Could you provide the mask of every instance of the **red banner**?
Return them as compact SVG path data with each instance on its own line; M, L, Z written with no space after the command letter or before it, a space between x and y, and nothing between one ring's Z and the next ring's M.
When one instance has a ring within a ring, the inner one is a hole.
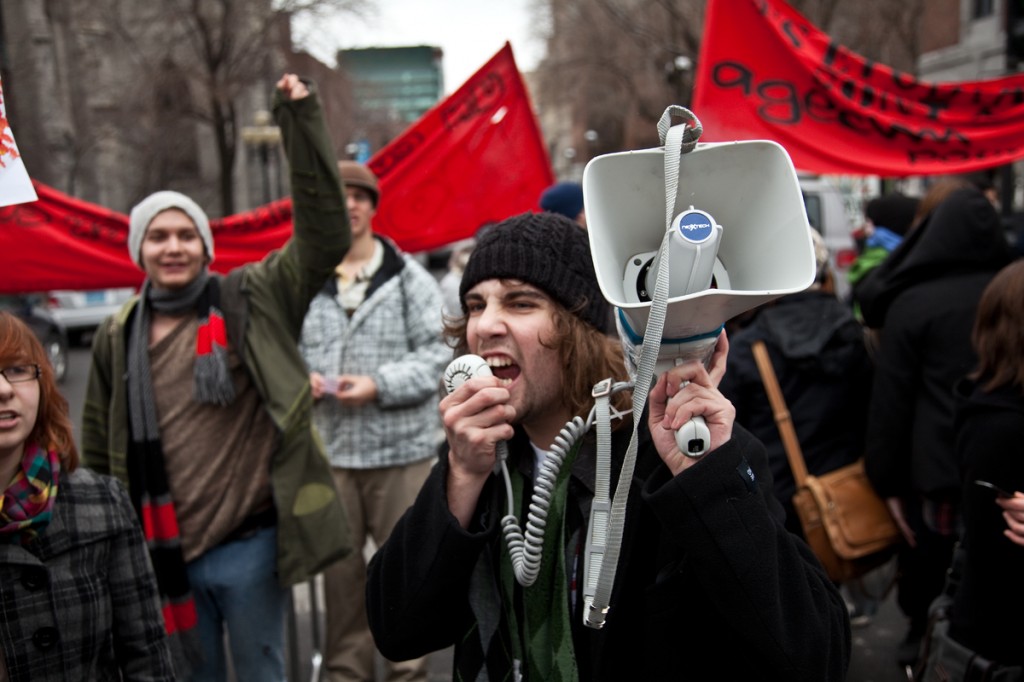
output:
M62 289L95 289L141 285L143 273L129 258L127 248L128 217L124 214L76 199L37 182L33 184L40 199L34 202L0 208L0 250L6 263L4 275L0 280L0 293L16 293ZM282 245L291 233L291 201L285 199L249 212L211 221L216 247L213 270L223 272L245 263L260 259L269 251Z
M406 252L428 250L470 236L483 224L536 208L540 192L553 181L549 160L509 44L454 93L378 153L368 163L380 177L382 201L374 223L375 231L392 237ZM0 252L6 265L0 283L0 294L63 289L96 289L140 285L144 275L129 259L127 251L128 216L69 196L36 182L39 201L0 208ZM258 259L284 243L291 233L291 203L287 198L249 212L211 221L216 248L213 270L223 272Z
M832 40L781 0L713 0L709 2L692 108L704 127L701 141L726 141L738 139L772 139L785 146L798 169L821 173L873 174L887 177L971 172L1024 158L1024 75L975 82L927 83L857 55Z
M381 205L374 222L374 230L391 237L408 252L431 249L474 234L479 227L537 207L540 193L553 182L550 161L509 43L504 47L447 99L426 113L419 121L373 156L369 164L381 181Z

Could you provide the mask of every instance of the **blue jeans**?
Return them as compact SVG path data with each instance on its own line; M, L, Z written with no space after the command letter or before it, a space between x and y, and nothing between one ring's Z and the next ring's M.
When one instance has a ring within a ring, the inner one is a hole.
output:
M215 547L187 565L188 576L197 608L198 630L204 661L193 673L192 682L223 682L227 677L224 645L224 630L226 626L235 678L247 682L282 682L286 679L284 659L284 625L288 591L278 585L276 574L276 527L259 530L255 535Z

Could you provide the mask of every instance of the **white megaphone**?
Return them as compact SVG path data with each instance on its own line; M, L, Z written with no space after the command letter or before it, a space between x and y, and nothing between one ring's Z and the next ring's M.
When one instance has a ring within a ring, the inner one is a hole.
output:
M657 125L664 147L599 156L587 163L583 178L584 203L595 270L602 294L617 310L617 324L633 380L633 436L622 463L614 498L610 493L611 465L609 426L599 433L594 493L584 554L584 625L601 628L607 618L624 527L625 508L636 459L639 420L652 378L684 360L698 359L707 366L720 330L728 319L780 296L800 291L813 284L815 262L809 227L795 169L783 147L768 141L699 144L700 123L690 111L671 105ZM710 434L699 416L676 434L676 443L684 454L699 458L710 446ZM680 114L689 121L672 127L672 114ZM595 386L595 398L605 395Z
M584 625L602 628L608 613L624 525L625 508L636 457L637 427L652 378L681 362L695 358L707 365L721 329L729 318L781 296L800 291L814 283L815 262L809 226L796 173L788 154L777 143L763 141L699 144L700 123L690 111L671 105L657 124L663 147L597 156L586 165L583 178L584 203L595 270L602 294L617 310L617 324L633 382L633 436L622 464L614 497L610 493L610 438L598 439L596 482L584 555ZM696 417L675 435L680 451L692 457L702 456L710 446L710 435L702 418ZM672 114L682 115L689 122L672 127ZM604 396L595 386L595 397Z
M770 140L696 144L688 151L666 151L665 147L596 156L586 166L583 178L584 200L595 272L603 295L617 309L618 327L633 375L644 344L660 344L654 372L658 374L685 360L698 359L707 364L723 324L734 316L783 295L801 291L814 283L815 261L808 222L795 168L784 148ZM655 279L661 259L666 259L669 279L666 311L659 339L646 339ZM673 197L667 196L666 167L666 153L678 154L678 176ZM694 438L679 435L680 450L688 454L703 454ZM668 230L667 249L659 250Z

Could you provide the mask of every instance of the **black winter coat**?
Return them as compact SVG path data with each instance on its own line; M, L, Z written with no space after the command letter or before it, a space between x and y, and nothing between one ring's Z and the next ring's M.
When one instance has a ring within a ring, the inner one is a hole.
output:
M856 290L867 324L882 328L868 423L866 471L881 497L913 497L916 493L932 499L957 501L960 495L960 479L954 454L954 386L974 367L976 359L969 340L980 295L995 273L1012 260L996 210L978 190L964 189L952 193L864 282L870 285Z
M994 614L1002 612L1019 613L1024 607L1024 548L1013 543L1002 534L1007 526L992 491L973 484L976 479L986 480L1008 491L1024 491L1024 391L1018 386L1005 386L990 392L979 389L965 381L960 388L957 416L957 451L964 478L963 499L964 530L961 541L965 548L963 573L951 614L950 635L987 658L1009 665L1024 665L1024 622L1016 618L995 618Z
M846 606L806 545L782 527L782 511L771 495L771 480L761 445L739 426L732 439L679 476L672 477L651 445L642 441L629 500L624 536L607 623L601 631L582 626L582 594L577 591L571 627L580 680L742 679L747 680L841 680L845 676L851 646ZM419 495L370 564L367 591L368 618L377 646L388 659L403 660L455 645L454 669L457 679L477 679L482 664L489 679L509 679L511 660L481 659L481 616L492 621L502 614L475 614L470 601L471 577L482 558L505 555L498 520L505 510L503 484L494 478L484 490L474 527L465 531L448 511L445 495L447 457L441 458ZM572 468L566 514L566 539L583 537L593 491L594 447L585 443ZM510 465L530 468L534 453L521 432L510 444ZM630 433L616 433L613 468L617 472ZM577 554L570 542L567 557Z

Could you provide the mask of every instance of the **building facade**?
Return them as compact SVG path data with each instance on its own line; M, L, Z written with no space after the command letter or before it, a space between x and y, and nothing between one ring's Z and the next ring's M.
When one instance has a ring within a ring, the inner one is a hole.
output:
M444 91L442 63L444 54L439 47L422 46L344 49L337 52L338 69L351 83L353 99L358 103L353 137L346 144L346 155L362 162L411 124L416 121L442 98Z

